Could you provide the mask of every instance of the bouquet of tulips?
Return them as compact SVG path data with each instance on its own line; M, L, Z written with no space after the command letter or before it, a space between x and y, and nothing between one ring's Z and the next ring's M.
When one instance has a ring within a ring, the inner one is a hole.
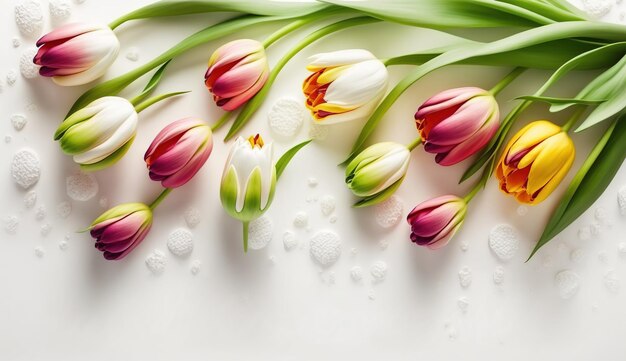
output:
M464 196L446 195L422 202L407 215L412 243L434 249L445 246L462 224L469 203L494 175L501 190L522 203L535 205L549 197L569 172L576 154L570 134L604 123L605 131L572 180L545 227L533 254L583 213L602 193L626 158L626 58L626 27L592 21L563 0L392 0L277 2L269 0L159 1L126 14L107 25L67 24L42 37L37 43L39 50L33 61L40 66L40 74L63 86L86 84L103 76L120 51L115 31L126 22L159 17L218 12L237 14L191 35L157 57L131 71L93 86L76 101L54 136L63 150L88 171L111 166L125 154L136 135L137 114L148 106L182 92L149 97L163 76L168 63L192 48L259 24L283 24L265 39L240 39L223 44L212 52L204 78L205 85L224 114L210 126L193 116L174 122L160 132L144 154L150 179L161 182L165 190L150 205L131 203L117 206L97 218L89 229L106 259L120 259L137 246L149 231L154 209L172 189L186 184L207 160L213 146L212 133L232 120L224 141L236 136L263 102L281 70L298 52L317 40L347 28L391 22L458 34L458 28L508 28L507 35L486 43L458 36L438 47L390 58L381 58L364 49L339 50L311 56L302 85L303 102L310 111L313 122L323 125L366 120L345 162L345 183L358 199L356 208L377 204L392 195L401 185L410 164L411 152L420 145L443 167L473 158L460 183L482 172L471 191ZM265 212L273 199L276 182L293 156L310 141L297 144L274 163L271 145L258 135L236 138L226 163L220 188L221 202L226 212L243 223L244 251L247 247L247 224ZM453 64L507 67L511 72L490 88L468 87L450 89L434 95L417 107L414 116L416 131L415 140L407 145L388 141L367 146L367 141L392 105L408 88L429 73ZM531 94L520 94L513 110L503 116L498 107L498 94L528 68L546 69L551 75ZM552 85L575 69L596 69L599 75L571 99L546 94ZM559 125L545 119L530 122L514 135L509 130L532 102L549 103L549 114L575 107L565 124ZM269 64L266 53L273 43L303 27L313 27L321 20L328 24L312 30L274 64ZM116 95L128 85L156 68L144 91L129 101ZM415 68L388 91L388 66L411 65Z

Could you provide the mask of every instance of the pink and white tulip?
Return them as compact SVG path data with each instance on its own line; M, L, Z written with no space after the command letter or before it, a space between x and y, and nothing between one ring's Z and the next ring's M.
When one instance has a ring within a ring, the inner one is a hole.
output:
M155 181L160 181L164 188L174 188L184 185L195 175L208 159L213 147L211 128L201 120L196 118L184 118L168 125L159 133L150 145L144 156L150 178Z
M438 249L446 245L462 224L465 216L467 203L461 198L451 195L445 195L424 202L416 206L407 217L407 221L411 227L411 233L410 237L411 241L418 245L427 247L431 249Z
M118 260L123 258L141 243L150 230L152 223L152 211L147 205L140 203L129 203L119 205L110 209L97 218L91 225L89 229L91 235L96 241L94 247L103 252L104 259L111 260Z
M205 85L212 94L216 105L227 111L234 110L241 106L260 91L269 76L269 67L264 47L259 41L248 39L239 39L223 45L214 52L209 60L208 69L205 74Z
M444 91L432 97L420 106L415 114L416 126L423 140L425 151L436 154L435 161L439 164L447 166L455 164L471 156L483 148L495 134L499 126L499 107L493 95L488 91L474 87L464 87Z
M39 39L36 44L39 49L33 60L34 63L41 66L39 70L40 76L51 77L56 84L64 86L84 85L102 76L117 57L120 48L120 44L115 34L108 26L83 23L71 23L57 28Z

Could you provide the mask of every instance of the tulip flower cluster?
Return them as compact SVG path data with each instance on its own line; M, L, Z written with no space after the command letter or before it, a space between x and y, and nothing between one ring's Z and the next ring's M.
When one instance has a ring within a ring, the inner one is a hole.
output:
M110 209L94 220L89 229L91 236L96 240L95 247L102 252L105 259L110 260L118 260L123 258L141 243L147 235L151 227L153 216L153 211L172 190L189 182L207 160L212 150L212 134L209 126L197 118L186 118L173 122L160 131L148 148L144 157L150 178L155 181L159 181L166 188L149 206L142 203L131 203L119 205Z
M255 16L239 16L212 25L186 38L156 58L127 73L94 86L78 99L54 135L62 150L84 169L95 170L111 166L125 155L136 136L140 111L176 92L144 100L160 80L169 61L192 48L255 25L292 19L263 41L240 39L223 44L211 54L203 80L216 106L227 112L212 128L197 118L184 118L163 128L143 155L149 177L165 188L152 204L128 203L113 208L95 220L89 229L105 259L121 259L131 252L148 234L155 207L174 189L189 182L209 158L213 145L213 131L226 122L233 111L239 112L225 140L233 138L261 105L282 68L301 50L319 39L346 28L385 21L437 29L468 27L523 29L516 33L487 43L460 38L432 49L382 60L365 49L350 49L317 54L310 57L302 87L304 102L314 122L326 126L338 123L366 120L346 162L345 181L349 190L360 199L354 206L369 206L383 201L400 187L411 164L411 152L421 143L441 166L451 166L473 159L462 180L483 169L482 177L464 198L448 195L422 202L407 216L413 243L433 249L444 247L463 223L469 202L494 174L502 191L522 203L538 204L551 195L568 173L575 158L575 146L567 132L586 108L594 107L578 130L606 121L613 122L573 181L537 247L541 246L575 219L597 198L624 161L626 133L617 123L626 108L622 91L626 83L625 26L588 21L560 0L542 2L541 6L529 1L511 0L505 3L468 0L466 6L439 0L408 1L400 0L353 2L328 0L323 3L293 3L262 0L248 3L203 0L188 2L166 1L148 5L114 20L109 26L77 22L59 27L37 41L38 52L32 61L40 67L40 74L63 86L83 85L102 77L117 57L121 45L113 30L129 20L218 11L245 13ZM220 183L220 199L226 212L244 224L244 250L247 250L248 223L262 215L272 203L277 180L290 160L309 141L296 145L274 163L273 146L258 135L234 140ZM465 63L517 67L490 90L467 86L442 91L423 102L414 114L417 138L408 145L388 141L366 146L366 141L388 110L406 89L429 73L448 65ZM501 121L497 94L523 72L525 68L544 68L556 70L535 95L528 97ZM544 119L530 123L506 141L514 121L532 100L552 103L551 111L559 111L574 105L583 109L561 127ZM604 71L572 99L544 97L543 92L571 69L599 68ZM272 44L298 28L346 11L356 15L331 23L307 35L271 67L266 53ZM116 95L133 82L159 66L143 93L130 101ZM389 65L418 66L387 93ZM579 187L603 180L604 171L609 179L591 193Z

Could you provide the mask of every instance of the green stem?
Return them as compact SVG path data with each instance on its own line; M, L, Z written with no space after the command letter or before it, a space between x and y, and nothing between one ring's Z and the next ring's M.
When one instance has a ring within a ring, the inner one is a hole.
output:
M165 188L159 195L149 206L150 209L153 210L166 198L173 189L174 188Z
M294 21L279 29L270 35L262 43L265 49L271 46L275 42L283 37L296 30L318 19L318 17L308 16Z
M503 89L507 86L527 69L525 68L517 67L519 68L516 68L508 74L502 79L492 88L489 91L494 97Z
M467 205L474 197L483 187L482 186L482 182L478 182L463 199Z
M229 120L232 115L232 113L231 111L227 111L221 116L215 124L211 126L211 130L214 132L216 131L221 127Z
M586 106L582 106L578 108L577 108L568 121L561 128L563 132L568 132L571 128L582 116L585 112L587 108Z
M421 136L419 136L409 144L408 143L407 148L410 152L411 151L416 148L416 147L422 143L422 139Z
M135 107L136 112L139 113L154 104L168 98L182 94L189 93L189 91L183 91L179 92L175 92L159 95L148 99L138 104L134 104L138 100L141 95L132 99L131 102Z
M282 69L289 61L294 56L307 46L323 37L343 29L354 26L380 22L381 20L369 17L356 17L337 22L322 28L312 33L306 37L290 50L275 64L270 73L266 82L260 91L249 101L244 106L225 138L225 140L231 139L250 118L260 106L267 95L273 83Z
M248 248L249 228L249 222L242 222L243 228L243 243L244 253L247 253Z

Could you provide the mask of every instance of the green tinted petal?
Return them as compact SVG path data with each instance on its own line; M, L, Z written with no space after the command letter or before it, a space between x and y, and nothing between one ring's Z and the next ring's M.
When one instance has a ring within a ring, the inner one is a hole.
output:
M224 176L221 183L220 188L220 197L223 207L230 216L237 219L241 219L239 214L236 209L237 196L239 191L238 188L237 174L233 166L231 165Z
M134 141L135 137L133 137L121 147L109 156L98 162L90 164L80 164L81 169L85 171L95 171L99 170L104 169L114 164L122 158L127 152Z

